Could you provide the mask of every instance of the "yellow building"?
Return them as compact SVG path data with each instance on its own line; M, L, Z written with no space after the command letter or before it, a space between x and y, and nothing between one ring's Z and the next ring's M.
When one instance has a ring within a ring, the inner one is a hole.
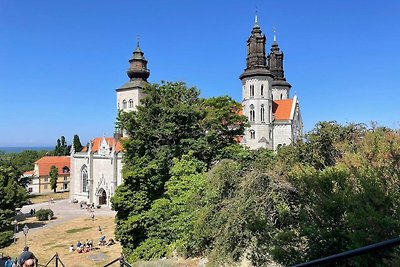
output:
M50 172L51 166L55 166L58 170L58 175L56 192L70 191L70 156L45 156L35 162L33 174L32 183L31 183L34 188L34 193L38 193L53 192L51 188L50 177Z

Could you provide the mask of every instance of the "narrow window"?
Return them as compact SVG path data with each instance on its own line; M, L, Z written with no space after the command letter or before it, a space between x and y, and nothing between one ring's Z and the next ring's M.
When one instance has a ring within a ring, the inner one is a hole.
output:
M255 121L255 114L254 105L252 105L254 104L250 105L250 121L253 122Z
M264 89L263 91L264 87L262 83L261 88L261 96L265 95L263 93Z
M125 100L123 100L122 104L122 108L125 109L127 108L127 101Z
M129 101L129 108L133 108L133 101L131 98Z
M250 97L254 97L254 85L250 85Z
M254 130L250 130L250 137L251 139L255 139L255 131Z
M88 175L87 168L85 165L82 169L81 173L82 185L82 192L87 192L88 190L87 186L88 184Z
M280 97L281 101L283 98L283 94L281 94Z
M264 105L261 105L260 113L261 121L261 122L265 122L265 110Z

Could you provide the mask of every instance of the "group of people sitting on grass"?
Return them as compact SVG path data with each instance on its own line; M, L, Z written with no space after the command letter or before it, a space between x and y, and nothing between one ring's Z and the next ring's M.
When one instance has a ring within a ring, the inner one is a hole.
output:
M93 242L94 241L86 239L88 240L84 243L80 243L82 242L78 241L75 248L73 244L70 245L69 250L71 252L75 251L78 253L86 253L91 251L92 249L93 251ZM106 246L108 247L115 244L115 242L113 238L109 238L109 239L107 242L105 235L103 235L99 238L99 242L98 245L101 246Z
M80 243L82 242L78 241L75 248L73 244L70 245L69 250L71 252L76 251L78 253L86 253L92 250L93 248L93 241L87 239L86 243Z

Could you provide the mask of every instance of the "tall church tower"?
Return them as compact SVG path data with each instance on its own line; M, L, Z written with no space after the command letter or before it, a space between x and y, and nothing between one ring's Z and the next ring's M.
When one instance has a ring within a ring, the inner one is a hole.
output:
M276 35L274 32L274 40L271 49L270 53L268 56L268 66L270 71L274 77L272 84L272 96L273 100L284 100L289 99L289 95L291 86L286 80L284 75L283 62L284 55L282 51L280 51L278 44L276 40Z
M273 75L268 69L265 50L266 38L262 32L258 23L256 16L254 25L250 36L247 41L247 49L246 68L242 75L239 77L242 82L242 98L243 112L248 118L250 125L246 130L243 141L245 145L252 149L262 148L261 147L273 149L273 132L272 95L272 89Z
M135 51L133 52L132 57L129 61L130 65L127 71L127 74L130 80L122 86L116 90L117 94L117 107L119 113L121 111L126 112L135 111L140 104L140 100L144 97L143 88L148 84L147 80L150 75L150 71L147 67L147 61L144 56L144 54L140 48L139 41L137 41L137 46ZM117 138L124 134L120 130L118 119L115 124L115 134Z

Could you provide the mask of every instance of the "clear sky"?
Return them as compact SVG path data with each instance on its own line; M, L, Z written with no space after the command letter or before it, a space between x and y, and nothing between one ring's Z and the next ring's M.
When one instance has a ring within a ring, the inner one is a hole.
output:
M267 47L269 51L275 25L279 44L285 55L285 75L292 85L291 96L296 93L299 98L303 122L306 130L310 130L320 120L335 120L341 123L375 121L382 126L400 129L399 85L400 81L400 2L396 0L273 0L149 0L145 1L67 0L0 0L0 146L26 146L55 145L57 138L64 135L70 145L74 134L79 134L82 143L104 134L112 136L116 110L116 89L127 81L128 60L135 49L137 34L151 70L149 82L172 81L185 81L188 85L198 87L203 97L230 95L237 101L241 101L241 83L238 78L245 66L246 42L254 22L256 8L260 25L267 38Z

